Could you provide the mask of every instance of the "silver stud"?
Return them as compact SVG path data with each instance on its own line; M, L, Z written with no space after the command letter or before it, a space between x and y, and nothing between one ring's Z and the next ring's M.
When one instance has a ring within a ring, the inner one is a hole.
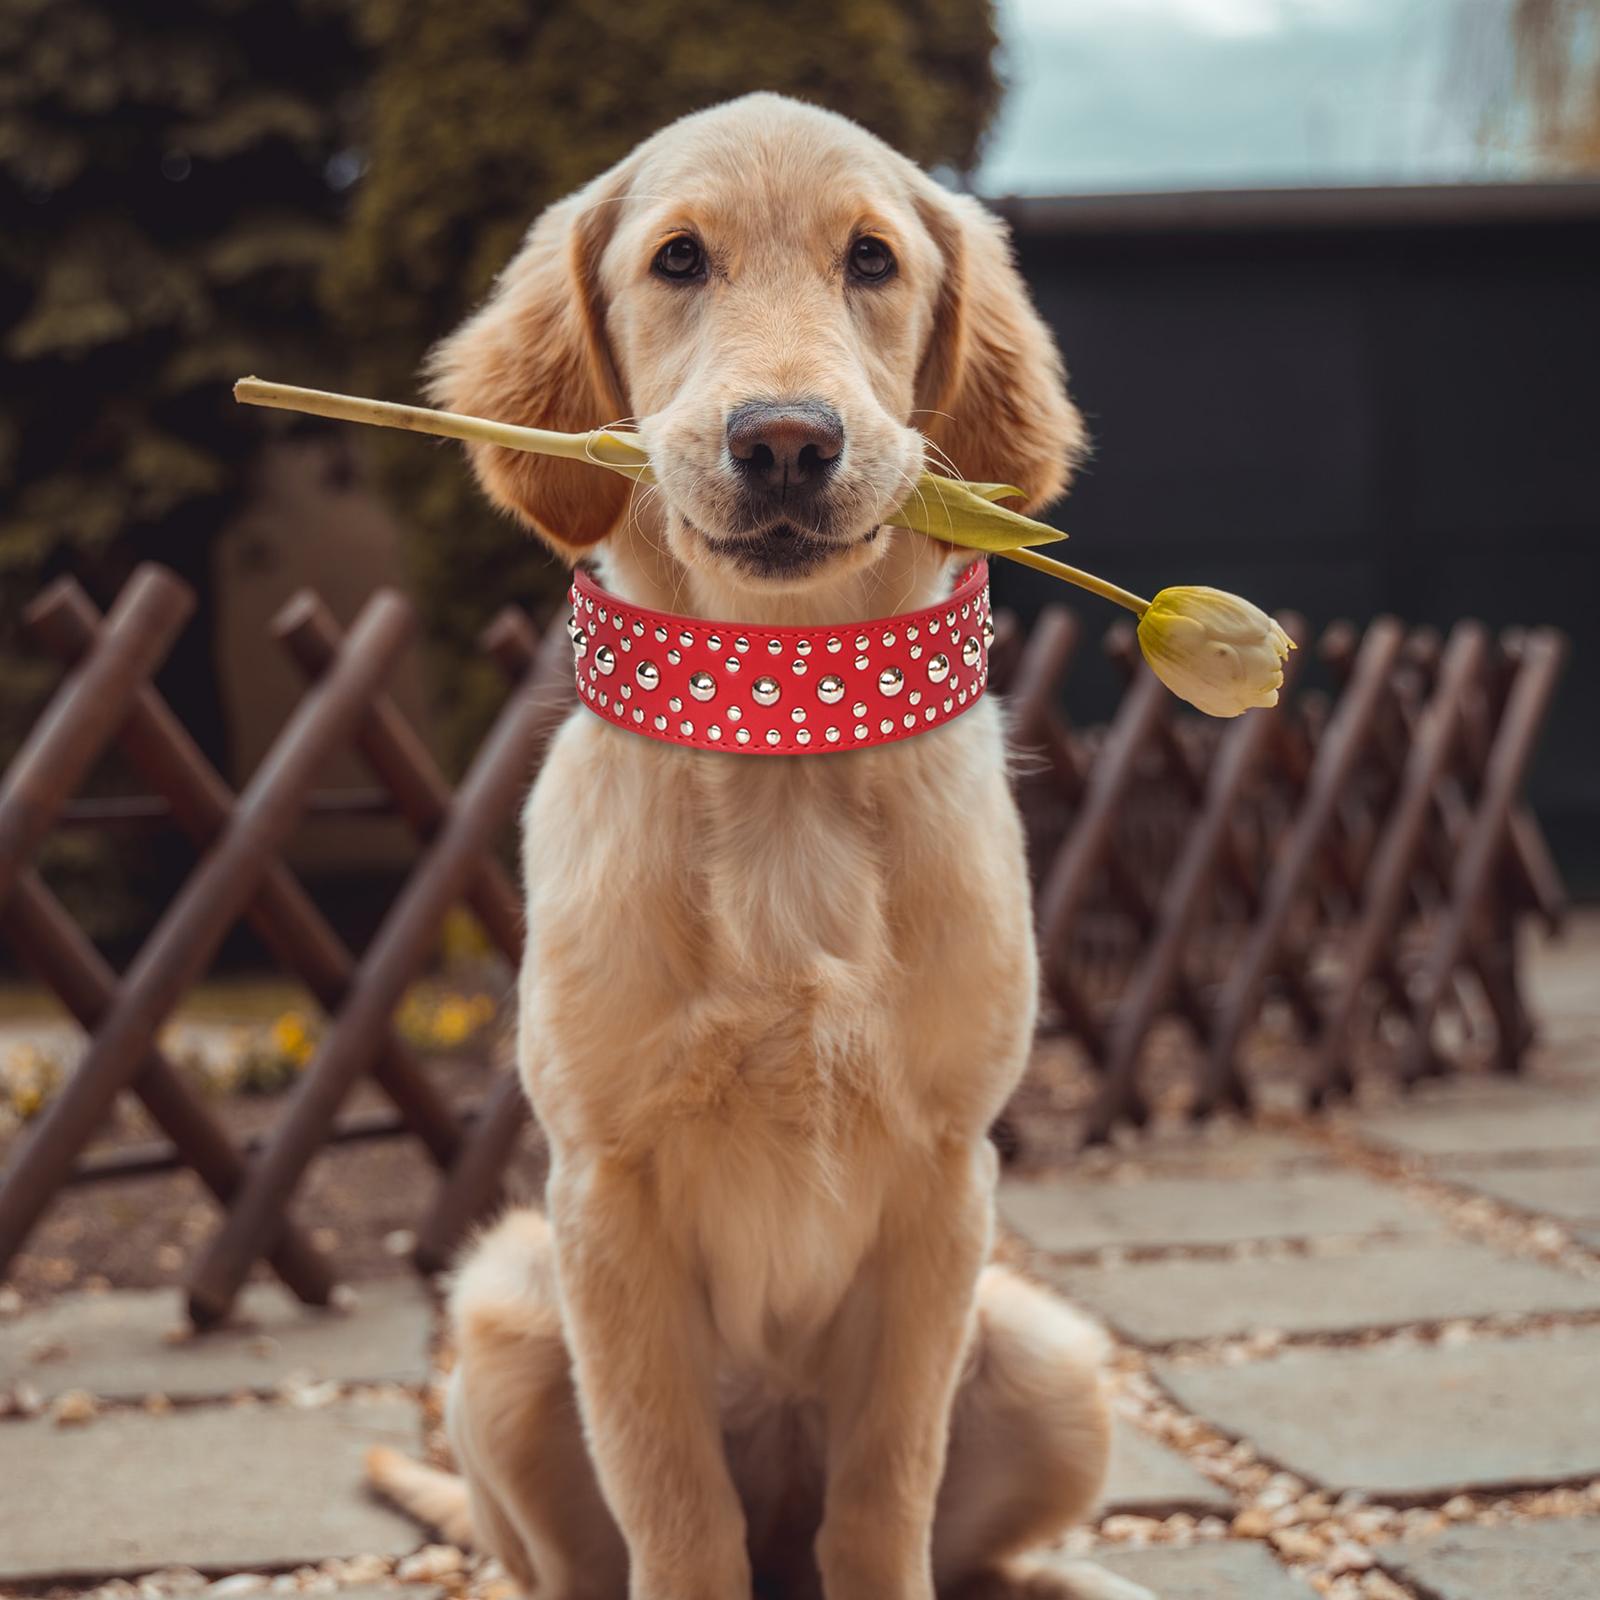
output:
M934 683L942 683L948 676L950 669L950 663L948 657L941 653L931 658L927 665L927 674L930 681Z
M775 704L780 698L781 691L777 680L769 676L762 676L754 681L751 687L751 694L757 704L766 707Z
M854 646L857 651L863 651L867 649L869 644L869 640L867 635L863 633L855 637Z
M869 659L864 653L856 657L854 663L856 670L861 671L867 670L870 664Z
M946 627L954 628L956 621L956 612L952 609L946 613L945 620Z
M840 733L838 727L830 726L825 731L825 739L830 743L837 743L840 737Z
M943 702L943 710L946 714L950 713L953 708L954 702L952 698L948 697Z
M598 701L601 707L605 708L609 706L609 696L603 692L598 695Z
M679 723L680 734L686 737L692 736L694 732L694 726L691 720L685 719Z
M809 731L805 729L800 729L795 736L797 743L803 746L809 744L811 740L811 735Z
M826 647L829 653L836 654L840 652L842 648L842 640L831 636L826 642Z
M713 652L720 650L722 647L722 641L719 634L712 633L707 636L706 643L707 648Z
M802 639L797 642L795 648L798 655L807 656L811 653L813 647L811 641L807 639Z
M924 714L925 720L932 722L936 715L936 707L930 706L925 709Z
M742 719L742 708L737 705L730 705L727 712L729 720L737 722Z
M631 653L633 642L631 637L624 636L619 642L622 650L627 653Z
M960 615L964 621L969 617L971 608L969 602L962 606Z
M712 675L703 671L692 673L688 681L689 690L694 699L703 702L711 700L716 692L716 681Z
M683 703L680 696L672 696L668 703L670 711L674 713L680 712L683 708Z
M791 670L797 676L804 676L808 670L807 664L804 660L796 659L791 664Z
M774 729L769 729L765 735L765 741L770 746L775 746L780 742L781 736L778 730Z
M580 660L584 658L588 649L588 633L581 627L577 627L572 634L575 657Z
M882 635L882 644L886 647L893 646L896 641L896 635L893 630L886 630Z
M574 612L567 617L566 628L570 640L575 641L581 629Z
M908 729L914 728L916 724L916 718L914 713L907 712L903 719L904 727Z
M731 673L737 673L741 667L741 662L737 656L731 656L726 659L724 664L727 671Z
M659 682L659 669L653 661L645 660L640 662L636 668L635 675L639 686L647 691L657 689Z
M635 621L632 625L632 632L635 637L643 637L645 630L643 623Z
M806 719L807 714L804 708L796 706L791 712L791 720L796 723L803 723Z
M636 708L632 712L633 720L638 724L642 724L644 720L644 713L642 709Z
M603 625L608 619L608 610L603 606L598 610L598 619Z
M595 651L595 666L602 675L611 675L616 670L616 654L609 645L599 645Z
M915 661L920 659L923 653L923 647L919 644L910 646L909 654L911 659Z
M654 719L654 727L659 731L665 730L667 726L667 718L663 715L657 715Z
M664 643L668 638L667 630L661 626L657 626L654 631L654 637L657 642Z
M869 730L867 726L863 723L858 723L854 729L854 737L858 740L863 740L868 736Z
M781 653L783 648L781 640L774 638L768 640L767 647L768 653L772 655L777 655Z
M736 651L742 654L748 651L750 647L749 640L742 636L738 636L734 642L734 647Z
M881 693L888 697L896 696L901 692L904 686L903 672L897 667L888 667L881 672L878 679L878 686Z
M894 725L893 720L889 718L885 718L880 721L879 728L880 733L886 735L893 731Z
M722 730L719 724L710 724L706 730L708 739L712 741L720 741L722 736Z
M676 665L681 663L681 653L675 648L670 648L667 652L667 658L670 664Z
M625 683L619 686L618 693L623 700L628 700L632 698L633 686Z
M867 708L864 702L857 701L853 704L851 709L853 716L859 719L865 716L867 712Z
M983 625L983 641L986 648L992 647L995 634L995 629L992 616L986 616Z
M844 682L839 676L830 674L819 680L817 686L818 699L825 704L832 705L841 701L844 691Z
M915 642L919 636L919 629L915 624L907 626L906 635L908 641Z
M679 632L678 639L679 645L685 648L691 647L694 642L694 637L689 631L685 630Z
M914 690L908 695L908 703L912 705L920 704L922 696L920 691Z
M747 745L750 741L751 735L749 730L742 727L736 730L735 737L737 742L742 745Z
M961 649L963 663L969 668L977 665L981 654L981 648L977 639L969 635L963 641Z

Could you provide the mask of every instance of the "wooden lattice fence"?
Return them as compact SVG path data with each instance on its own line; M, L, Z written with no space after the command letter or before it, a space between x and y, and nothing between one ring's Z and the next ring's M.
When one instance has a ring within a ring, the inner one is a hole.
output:
M66 675L0 784L0 940L65 1002L88 1036L82 1059L0 1169L0 1276L64 1184L190 1167L218 1200L222 1222L187 1274L191 1315L202 1324L226 1316L254 1262L264 1258L303 1301L326 1303L337 1274L288 1212L312 1158L330 1141L392 1133L417 1138L439 1171L416 1216L418 1266L437 1270L473 1221L492 1208L527 1113L513 1073L501 1073L479 1106L456 1111L397 1032L393 1018L455 904L466 904L510 963L521 957L520 901L492 849L573 701L568 637L555 626L541 643L520 611L503 612L482 641L511 692L458 788L452 789L383 687L415 624L403 598L380 591L344 635L314 595L300 595L277 616L273 633L307 679L306 693L247 785L233 794L153 688L152 677L192 608L192 595L166 570L141 567L105 618L70 580L53 585L28 611L28 628ZM1383 617L1361 632L1337 624L1318 643L1335 685L1332 695L1286 691L1281 707L1217 725L1181 713L1120 633L1110 641L1127 687L1107 727L1071 729L1059 708L1078 633L1070 613L1050 608L1025 637L1002 618L991 677L1007 697L1034 862L1047 1026L1073 1034L1096 1076L1083 1136L1097 1141L1152 1114L1139 1069L1153 1025L1176 1014L1194 1041L1186 1106L1195 1117L1252 1103L1243 1049L1266 1004L1282 1000L1302 1045L1301 1089L1312 1106L1353 1090L1353 1062L1371 1055L1403 1084L1458 1067L1487 1027L1494 1067L1516 1072L1532 1032L1517 976L1516 918L1530 910L1558 924L1563 888L1519 790L1561 668L1565 641L1548 629L1496 639L1469 621L1442 640ZM241 1146L159 1048L161 1031L240 918L326 1011L329 1026L271 1128ZM43 882L33 861L57 825L135 816L171 822L195 845L198 862L124 973L114 972ZM301 819L341 807L403 817L417 836L416 864L364 950L350 951L283 858ZM134 1093L169 1142L150 1151L85 1154L118 1095ZM120 803L74 799L101 754L115 745L152 793ZM360 752L378 788L354 801L315 788L330 756L347 745ZM380 1118L342 1114L358 1082L370 1076L394 1107ZM1446 1008L1472 1027L1437 1027Z

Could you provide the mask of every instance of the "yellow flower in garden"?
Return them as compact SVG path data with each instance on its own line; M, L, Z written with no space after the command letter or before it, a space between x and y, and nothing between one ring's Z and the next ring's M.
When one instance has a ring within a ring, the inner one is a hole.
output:
M298 1066L303 1066L310 1058L314 1050L314 1040L303 1018L297 1012L288 1012L280 1016L273 1025L271 1031L272 1044L279 1053Z
M1283 661L1295 644L1277 622L1248 600L1204 585L1163 589L1148 606L1137 625L1141 651L1154 672L1169 689L1205 713L1218 717L1233 717L1252 707L1276 706L1283 681Z

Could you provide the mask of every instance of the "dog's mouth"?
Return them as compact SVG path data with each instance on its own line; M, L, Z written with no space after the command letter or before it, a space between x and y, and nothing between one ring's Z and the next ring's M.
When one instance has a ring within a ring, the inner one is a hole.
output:
M731 561L750 576L765 578L801 576L815 570L847 550L876 539L880 530L876 525L865 532L846 538L824 536L782 519L740 536L717 536L695 529L704 543L715 554Z

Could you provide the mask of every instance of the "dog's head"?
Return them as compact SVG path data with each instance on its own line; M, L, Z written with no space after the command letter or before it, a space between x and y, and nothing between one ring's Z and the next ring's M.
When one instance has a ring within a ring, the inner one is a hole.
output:
M910 494L925 463L970 479L1015 483L1034 507L1059 495L1084 441L1053 341L1030 304L1001 227L976 201L946 192L880 141L839 116L771 95L754 95L687 118L657 134L616 167L540 216L484 306L434 352L433 397L447 408L532 426L577 432L630 418L650 452L660 489L647 514L676 561L740 589L791 590L881 558L883 524ZM475 464L487 492L567 555L579 554L636 521L633 485L601 468L474 446Z

